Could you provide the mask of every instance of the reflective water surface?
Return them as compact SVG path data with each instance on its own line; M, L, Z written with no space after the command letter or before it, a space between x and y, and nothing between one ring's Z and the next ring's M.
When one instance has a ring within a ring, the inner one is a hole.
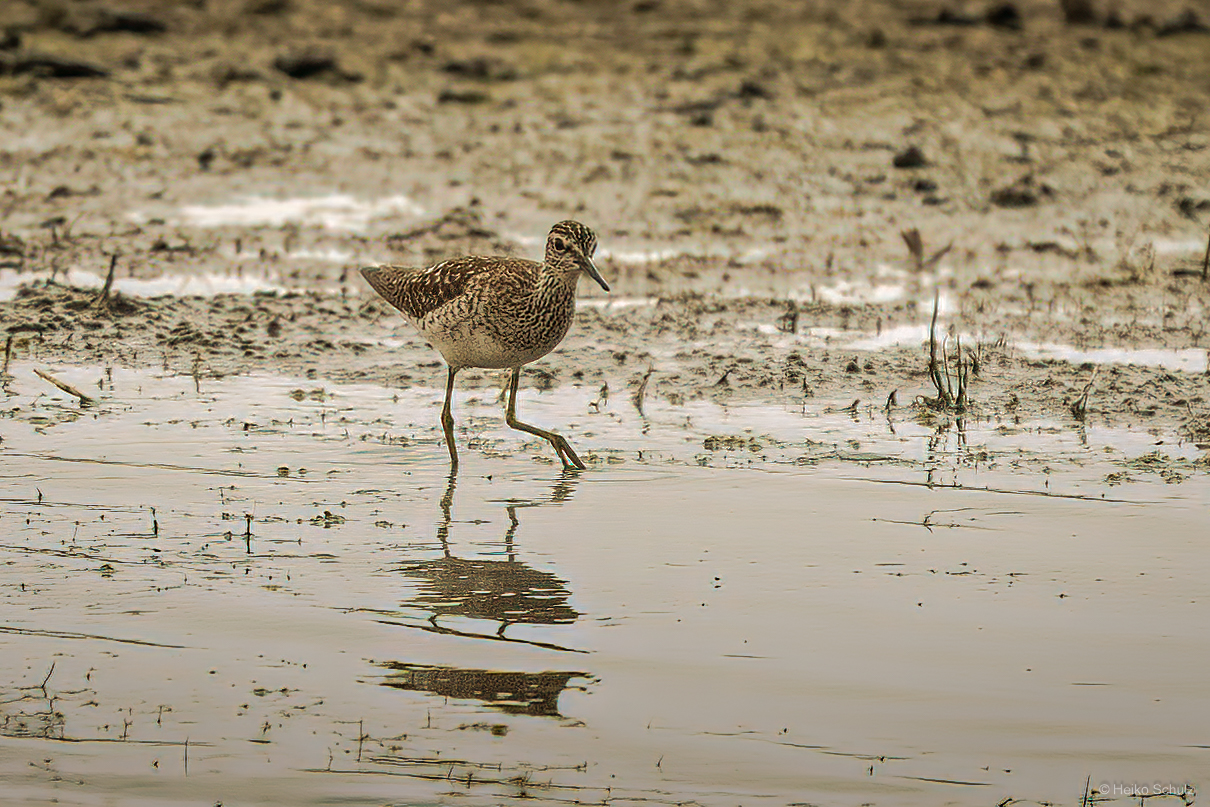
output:
M1119 784L1205 788L1210 756L1207 518L1210 490L1194 449L1141 432L967 423L940 428L822 404L808 412L652 401L643 412L591 409L592 391L571 386L521 396L532 421L564 431L593 467L580 475L558 472L546 448L504 428L491 394L460 395L464 470L448 479L436 419L440 389L318 388L304 380L263 376L211 379L101 368L53 369L100 400L83 408L18 365L0 397L0 771L8 804L124 804L896 804L1079 803L1087 786L1127 803Z

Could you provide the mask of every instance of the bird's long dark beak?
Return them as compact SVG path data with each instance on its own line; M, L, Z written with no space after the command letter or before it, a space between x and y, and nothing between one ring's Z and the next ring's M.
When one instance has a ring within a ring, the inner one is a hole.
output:
M590 258L585 256L582 265L583 270L607 292L610 292L610 287L601 275Z

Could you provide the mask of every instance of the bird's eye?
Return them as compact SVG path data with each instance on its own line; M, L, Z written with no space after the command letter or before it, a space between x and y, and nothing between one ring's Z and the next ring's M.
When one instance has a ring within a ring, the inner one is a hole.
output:
M553 246L555 250L561 252L566 250L567 248L566 242L560 237L553 238Z

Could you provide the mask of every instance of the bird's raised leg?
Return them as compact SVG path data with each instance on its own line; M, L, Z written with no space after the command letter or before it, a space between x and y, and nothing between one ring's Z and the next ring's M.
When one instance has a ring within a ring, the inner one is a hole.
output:
M508 402L506 410L506 422L510 427L544 438L551 443L563 464L565 468L586 469L586 465L582 462L568 443L565 438L557 434L520 421L516 417L515 408L521 368L517 367L513 371L510 381Z
M441 421L451 461L451 475L456 474L459 462L454 437L453 429L454 423L451 408L452 397L457 369L451 366L448 371L448 375L444 405L441 416Z

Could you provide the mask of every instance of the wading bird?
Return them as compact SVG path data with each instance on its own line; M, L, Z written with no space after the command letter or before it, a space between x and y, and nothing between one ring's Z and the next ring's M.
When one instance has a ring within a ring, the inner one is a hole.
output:
M453 471L458 469L458 456L454 438L451 402L456 373L466 367L512 370L505 419L508 426L549 440L565 468L586 468L563 436L517 420L515 408L521 368L552 351L566 335L574 315L576 286L581 273L586 273L608 293L609 287L591 260L597 244L595 234L585 225L569 220L554 224L547 237L544 260L540 263L516 258L467 256L448 260L426 269L391 266L367 267L360 271L372 288L403 315L444 358L449 368L441 421Z

